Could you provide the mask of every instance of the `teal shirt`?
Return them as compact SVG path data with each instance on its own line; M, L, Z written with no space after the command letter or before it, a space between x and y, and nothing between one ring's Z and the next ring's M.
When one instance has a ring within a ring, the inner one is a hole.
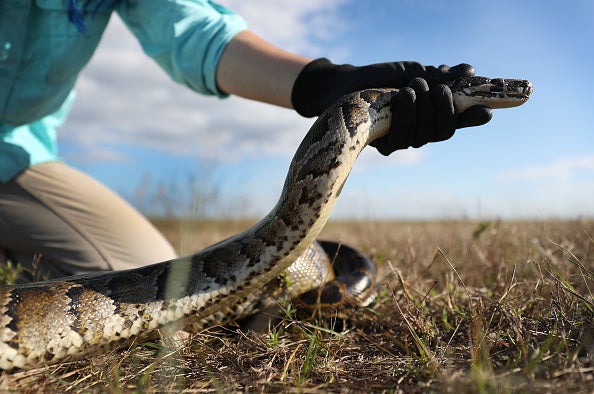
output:
M0 182L6 182L31 165L58 159L56 130L64 121L74 98L73 88L79 73L89 60L96 48L112 13L116 11L140 43L145 53L157 62L172 79L202 94L225 96L216 86L216 66L226 45L236 33L246 28L245 22L240 16L217 4L206 0L124 0L116 6L102 6L92 15L85 15L86 30L81 33L68 17L68 0L1 0L0 5ZM78 3L87 3L87 9L94 10L98 0L85 0Z

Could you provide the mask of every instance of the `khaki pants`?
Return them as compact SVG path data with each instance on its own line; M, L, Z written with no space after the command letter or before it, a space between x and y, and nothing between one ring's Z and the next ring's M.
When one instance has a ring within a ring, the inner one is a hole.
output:
M86 175L62 163L48 162L31 167L11 181L0 185L0 249L4 249L7 258L22 265L26 269L18 282L23 282L98 271L127 269L175 258L176 254L170 244L144 217L121 198L103 185ZM38 253L43 258L34 265L34 257Z

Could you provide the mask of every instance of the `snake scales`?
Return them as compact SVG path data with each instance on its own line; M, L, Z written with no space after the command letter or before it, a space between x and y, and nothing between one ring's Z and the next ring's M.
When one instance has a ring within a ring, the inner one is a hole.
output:
M193 324L194 328L227 322L258 309L263 300L278 290L272 283L302 255L310 252L312 243L326 222L355 160L365 146L388 131L392 114L389 106L397 89L370 89L348 95L318 118L298 148L292 162L278 203L266 217L244 232L189 256L131 270L79 276L24 285L7 286L0 289L0 368L6 370L31 367L56 362L69 355L83 354L98 346L116 343L135 336L145 335L173 322L183 325ZM477 103L498 108L517 106L526 101L533 88L528 81L471 77L457 80L450 84L458 113ZM324 278L316 278L311 285L319 286Z

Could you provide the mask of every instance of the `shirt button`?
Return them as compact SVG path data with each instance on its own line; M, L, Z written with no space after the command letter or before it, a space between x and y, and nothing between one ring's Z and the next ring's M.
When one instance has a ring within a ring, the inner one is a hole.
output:
M5 60L8 59L8 56L10 52L10 48L13 46L9 43L11 42L6 42L0 46L0 62Z
M6 42L0 46L0 61L4 61L8 59L10 50L11 48L11 44L10 42Z

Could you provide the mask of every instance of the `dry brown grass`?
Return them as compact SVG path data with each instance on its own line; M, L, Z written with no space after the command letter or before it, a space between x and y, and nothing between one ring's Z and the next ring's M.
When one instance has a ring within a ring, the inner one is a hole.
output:
M360 311L349 321L296 320L290 308L280 313L282 320L264 332L257 333L232 327L216 327L197 334L176 347L167 338L159 342L140 343L130 348L92 356L80 361L0 376L0 388L29 392L132 392L361 392L591 392L594 379L594 221L492 222L451 221L428 223L330 223L321 236L350 243L373 255L381 268L382 278L379 298L374 308ZM202 222L191 235L197 249L239 230L248 223ZM174 242L179 242L179 227L188 236L189 223L159 222L160 226Z

